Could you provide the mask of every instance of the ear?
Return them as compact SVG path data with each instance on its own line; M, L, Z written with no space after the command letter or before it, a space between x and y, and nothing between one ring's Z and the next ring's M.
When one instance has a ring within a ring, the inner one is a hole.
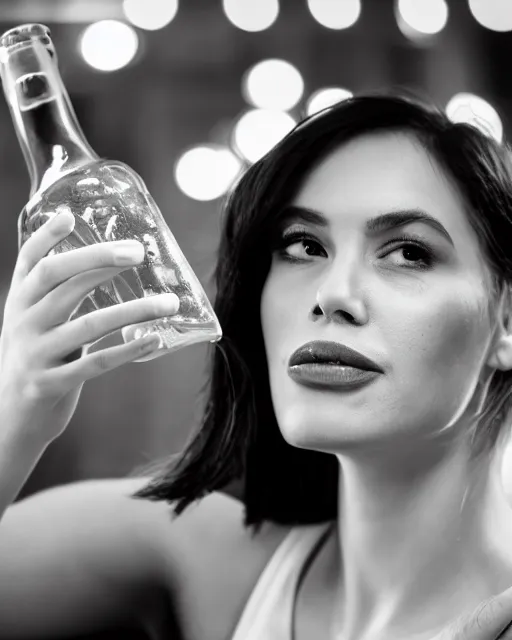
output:
M493 346L488 356L487 363L492 368L506 371L512 369L512 320L510 310L506 304L505 299L502 299L500 306L499 304L498 320L493 341Z
M496 341L495 345L487 360L487 363L490 367L504 371L512 369L512 335L508 334L500 336Z

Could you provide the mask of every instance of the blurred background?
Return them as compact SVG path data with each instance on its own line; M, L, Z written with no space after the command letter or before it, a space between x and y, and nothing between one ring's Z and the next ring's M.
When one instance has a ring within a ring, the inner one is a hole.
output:
M407 88L445 108L453 119L470 120L501 140L511 127L512 107L512 1L501 0L0 0L0 32L26 22L40 22L50 27L64 81L87 139L100 156L125 161L143 177L189 262L213 301L215 293L211 279L219 236L223 196L238 174L272 147L298 120L354 93L375 89ZM179 451L200 420L203 402L199 392L206 380L205 364L209 345L195 345L147 363L131 364L86 383L76 414L65 433L47 449L19 497L53 485L87 478L122 477L139 465ZM28 198L29 179L5 100L0 100L0 303L2 310L17 255L17 217ZM504 470L512 491L512 454Z

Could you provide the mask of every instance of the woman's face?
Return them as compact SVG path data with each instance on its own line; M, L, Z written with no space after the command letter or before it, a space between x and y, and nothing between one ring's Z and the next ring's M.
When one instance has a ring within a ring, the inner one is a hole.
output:
M475 233L471 227L459 191L429 153L410 135L397 133L363 135L334 151L311 171L291 204L298 208L280 229L286 234L297 231L309 237L305 240L293 239L274 252L270 271L263 289L260 312L274 409L282 434L291 445L339 453L360 444L417 443L423 439L451 437L463 430L477 382L485 367L492 332L487 315L488 276ZM334 341L349 346L374 360L384 370L370 384L350 389L306 386L289 377L288 361L295 349L312 340ZM437 220L447 231L453 243L433 226L417 221L399 227L369 232L364 229L368 219L399 210L422 210ZM314 210L325 219L325 226L301 219L300 209ZM409 236L414 246L406 245L400 237Z

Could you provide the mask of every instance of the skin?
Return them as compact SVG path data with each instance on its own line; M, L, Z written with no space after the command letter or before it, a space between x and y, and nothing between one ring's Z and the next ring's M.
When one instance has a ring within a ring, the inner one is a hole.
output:
M458 187L412 135L390 132L361 136L331 153L308 174L292 204L318 211L328 220L328 227L291 219L285 229L303 228L315 243L293 241L285 253L305 259L299 263L287 262L276 250L261 298L261 318L275 414L283 436L293 446L334 453L340 464L339 509L337 528L311 568L298 595L297 622L299 640L309 633L338 633L343 640L429 638L456 616L512 585L512 510L501 479L502 445L490 457L470 461L469 435L494 370L512 368L512 339L500 321L501 307L494 318L486 314L490 276ZM339 341L367 355L385 371L369 384L352 391L304 386L288 377L288 359L297 347L313 339ZM449 232L453 246L437 230L418 222L371 237L364 233L366 219L399 208L421 208L437 218ZM433 251L433 263L425 270L416 269L424 253L393 239L414 233Z

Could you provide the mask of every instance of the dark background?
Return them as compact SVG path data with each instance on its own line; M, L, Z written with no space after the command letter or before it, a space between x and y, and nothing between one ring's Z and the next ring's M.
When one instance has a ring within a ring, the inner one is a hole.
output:
M211 299L216 295L210 280L219 236L221 200L200 203L185 196L174 183L173 165L186 148L217 139L246 107L240 87L243 73L260 59L285 58L299 69L306 83L305 98L322 86L338 85L356 92L393 87L408 87L444 106L456 92L473 92L491 101L501 116L506 133L510 130L512 111L512 32L493 32L479 25L470 13L466 0L448 0L450 14L445 30L419 44L408 40L397 27L392 0L362 0L363 10L357 24L345 30L329 30L317 23L308 11L305 0L282 0L278 20L264 32L245 32L232 25L223 12L221 0L181 0L177 15L167 27L157 31L137 30L141 46L135 61L117 72L99 72L86 65L78 50L78 40L86 25L104 18L123 19L120 0L0 0L0 31L25 22L43 22L51 28L63 78L86 136L99 155L125 161L142 175L180 245ZM49 447L19 496L53 485L88 478L123 476L140 464L178 451L200 418L202 405L199 390L205 380L206 345L195 345L148 363L128 365L86 384L76 413L65 433ZM28 176L5 101L0 99L0 304L2 309L17 254L17 217L28 197ZM304 100L293 113L299 116Z

